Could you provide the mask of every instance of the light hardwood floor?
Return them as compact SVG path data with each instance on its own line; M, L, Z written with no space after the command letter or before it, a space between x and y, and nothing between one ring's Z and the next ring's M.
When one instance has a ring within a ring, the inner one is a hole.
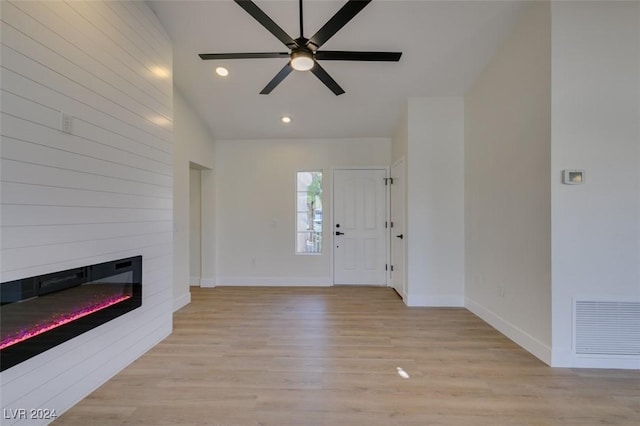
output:
M173 334L59 418L55 425L459 425L640 425L640 371L557 369L548 367L463 308L406 308L392 289L360 287L304 288L218 288L210 289L192 288L192 303L175 314ZM398 366L411 375L407 380L398 375Z

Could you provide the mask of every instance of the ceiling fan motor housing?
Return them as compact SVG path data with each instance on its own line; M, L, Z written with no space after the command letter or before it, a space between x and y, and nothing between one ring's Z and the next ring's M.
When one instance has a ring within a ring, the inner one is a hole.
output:
M297 48L292 50L290 55L291 61L291 65L295 70L300 71L307 71L313 68L315 62L313 56L313 51L307 48Z

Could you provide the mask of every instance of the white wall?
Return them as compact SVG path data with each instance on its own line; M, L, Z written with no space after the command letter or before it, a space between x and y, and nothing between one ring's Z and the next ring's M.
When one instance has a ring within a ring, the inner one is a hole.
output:
M408 132L409 128L408 119L408 100L403 106L402 112L392 140L392 146L391 150L392 159L392 163L405 158L408 154L408 139L409 137Z
M635 301L640 302L640 92L640 2L554 2L552 6L552 127L551 172L552 214L553 350L553 366L617 367L640 368L640 360L621 357L581 358L572 353L572 299ZM578 186L561 185L560 172L568 167L586 170L586 183Z
M465 97L466 274L465 303L468 308L500 331L544 361L550 363L551 331L550 157L550 83L550 7L548 3L540 2L529 7L509 38L492 59Z
M202 237L201 252L202 256L201 281L203 285L213 283L214 271L215 244L214 221L214 140L212 134L179 91L175 88L174 105L174 130L175 134L174 153L174 266L174 309L177 310L190 302L189 286L190 282L190 165L195 165L201 169L201 223Z
M2 282L137 255L143 255L143 298L142 307L0 373L2 409L37 408L54 409L61 414L170 333L172 305L172 87L171 80L172 54L169 40L151 10L142 2L5 2L1 2L2 178L2 278ZM61 110L73 117L72 134L59 132ZM154 67L161 67L167 72L154 75ZM2 424L15 424L13 419L4 419ZM41 424L45 421L29 420L28 424Z
M215 197L218 208L216 213L217 277L215 282L219 285L331 285L333 281L332 274L331 225L331 167L379 166L388 167L390 160L390 139L333 139L329 140L283 140L217 141L215 169L218 183ZM295 187L296 170L323 170L324 189L323 194L325 244L322 255L295 255L294 239Z
M407 245L407 305L412 306L464 306L464 100L458 97L439 98L412 98L408 100L407 165L407 207L406 235Z

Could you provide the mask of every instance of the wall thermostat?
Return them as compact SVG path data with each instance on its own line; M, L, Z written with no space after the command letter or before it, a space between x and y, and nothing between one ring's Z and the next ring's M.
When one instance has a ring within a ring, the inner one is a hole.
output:
M574 169L563 170L562 177L562 183L572 185L579 184L583 184L585 179L585 174L584 170Z

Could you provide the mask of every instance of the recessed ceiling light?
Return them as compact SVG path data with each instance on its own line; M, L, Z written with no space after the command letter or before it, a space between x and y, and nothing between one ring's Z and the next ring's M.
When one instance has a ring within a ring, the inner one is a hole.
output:
M215 70L216 73L220 76L224 77L228 76L229 72L228 69L227 69L223 67L217 67Z
M281 119L282 122L286 124L290 123L292 121L291 117L287 116L283 116Z

